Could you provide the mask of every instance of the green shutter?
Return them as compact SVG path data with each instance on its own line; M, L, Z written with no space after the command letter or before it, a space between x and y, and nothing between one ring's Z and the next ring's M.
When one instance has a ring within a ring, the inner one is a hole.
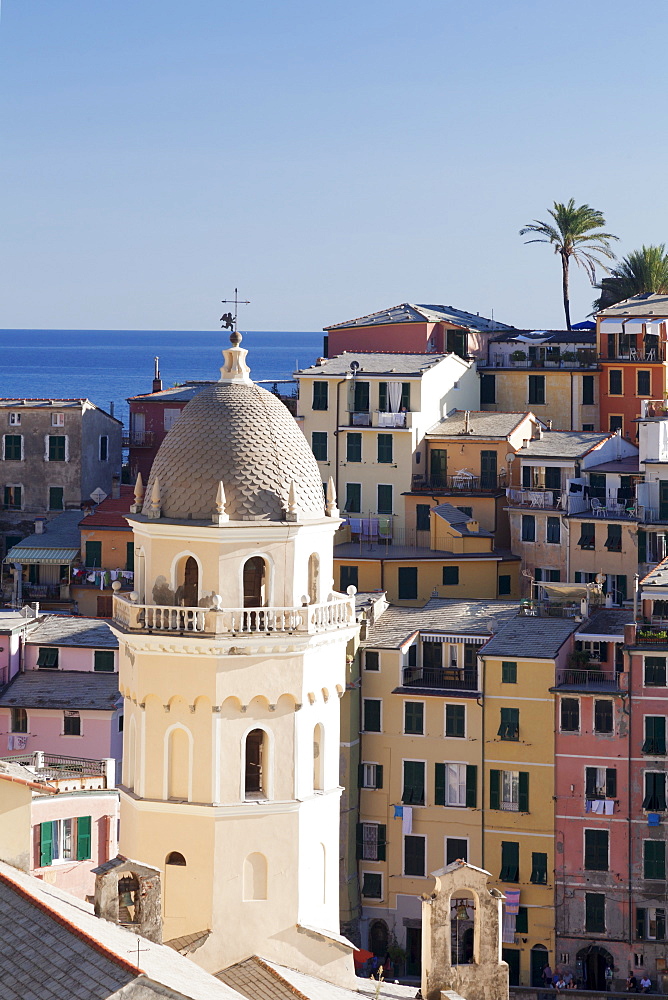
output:
M359 763L358 768L358 787L363 789L364 785L364 765Z
M515 925L515 929L516 933L524 934L528 933L528 909L525 907L519 907L519 912L516 918Z
M378 764L376 767L376 774L375 789L382 789L383 785L383 765Z
M101 567L102 558L102 545L101 541L89 541L85 543L85 563L88 568L96 568Z
M50 866L52 862L53 842L53 824L51 820L40 824L40 867Z
M379 404L378 409L383 412L387 411L388 407L388 399L387 382L379 382Z
M490 809L500 810L500 783L501 771L492 769L490 772Z
M606 798L616 798L617 791L616 772L616 768L606 768Z
M636 938L639 940L645 940L646 916L646 909L643 907L636 907Z
M466 806L470 808L477 808L477 765L466 765Z
M77 818L77 860L86 860L91 858L91 816L85 816Z
M529 772L519 772L519 785L518 806L520 812L529 812Z
M386 825L378 824L377 835L377 861L386 861Z
M435 763L435 804L445 806L445 763Z

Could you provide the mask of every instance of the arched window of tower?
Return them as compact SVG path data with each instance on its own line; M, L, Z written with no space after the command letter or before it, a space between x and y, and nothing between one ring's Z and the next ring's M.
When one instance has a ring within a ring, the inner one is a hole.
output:
M260 853L252 853L244 860L243 879L243 901L267 900L267 862L265 856Z
M319 602L320 568L320 561L317 553L312 553L309 558L308 569L308 590L310 603L315 604Z
M265 798L267 794L267 778L268 754L266 733L260 729L254 729L247 735L245 749L245 798Z
M165 865L173 865L185 867L186 865L186 859L180 852L174 851L168 854L165 860Z
M262 557L257 556L251 558L244 563L243 574L244 608L266 607L267 580L266 563Z
M324 727L319 723L314 727L313 742L313 786L314 790L324 790Z
M181 605L187 607L197 607L199 602L199 579L198 566L196 561L191 555L186 560L183 568L182 593Z

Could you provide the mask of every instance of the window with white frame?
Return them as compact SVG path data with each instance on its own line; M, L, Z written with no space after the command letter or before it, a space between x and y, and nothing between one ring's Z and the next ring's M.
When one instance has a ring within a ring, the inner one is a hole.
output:
M21 423L21 412L10 412L9 415L9 422L8 420L10 426L19 426Z
M583 641L578 644L581 651L589 654L589 662L603 662L602 657L602 643L599 641Z
M54 427L63 427L65 423L65 413L57 412L52 413L51 425Z
M178 408L165 408L163 416L164 424L164 428L166 431L170 430L180 415L182 409Z
M365 789L379 789L383 787L383 766L376 763L364 762L360 764L360 786Z
M519 772L513 771L501 771L501 809L508 811L519 811Z
M385 825L373 822L362 822L361 827L361 860L379 861L385 859L385 845L386 837L385 833L386 829Z
M81 719L79 711L65 710L64 712L63 725L63 735L70 736L81 736Z
M467 775L466 764L462 763L445 763L445 795L446 805L451 806L466 806L466 777Z

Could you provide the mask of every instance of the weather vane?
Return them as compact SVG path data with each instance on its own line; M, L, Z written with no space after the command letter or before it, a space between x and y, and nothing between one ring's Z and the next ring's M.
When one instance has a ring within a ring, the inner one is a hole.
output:
M239 304L250 304L250 300L238 300L238 289L234 288L235 296L233 300L221 300L223 304L234 304L234 315L230 312L224 312L220 319L222 325L222 329L227 329L236 331L238 307Z

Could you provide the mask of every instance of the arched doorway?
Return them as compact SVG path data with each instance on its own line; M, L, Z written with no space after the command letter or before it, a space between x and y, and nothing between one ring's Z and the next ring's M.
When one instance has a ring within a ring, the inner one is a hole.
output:
M185 563L184 571L183 590L183 605L186 607L198 607L198 566L196 560L192 557L188 557Z
M606 991L605 969L608 964L614 968L614 962L611 954L603 947L596 945L591 945L577 952L577 960L578 978L582 979L582 985L584 989Z
M256 556L246 561L243 570L244 607L249 608L263 607L266 603L266 577L265 562L263 558Z
M543 945L536 945L531 949L530 956L530 965L531 985L535 987L544 985L543 970L549 963L549 957L547 948Z
M387 924L381 920L376 920L371 925L369 935L369 950L377 957L384 959L388 951L389 939L389 933Z

